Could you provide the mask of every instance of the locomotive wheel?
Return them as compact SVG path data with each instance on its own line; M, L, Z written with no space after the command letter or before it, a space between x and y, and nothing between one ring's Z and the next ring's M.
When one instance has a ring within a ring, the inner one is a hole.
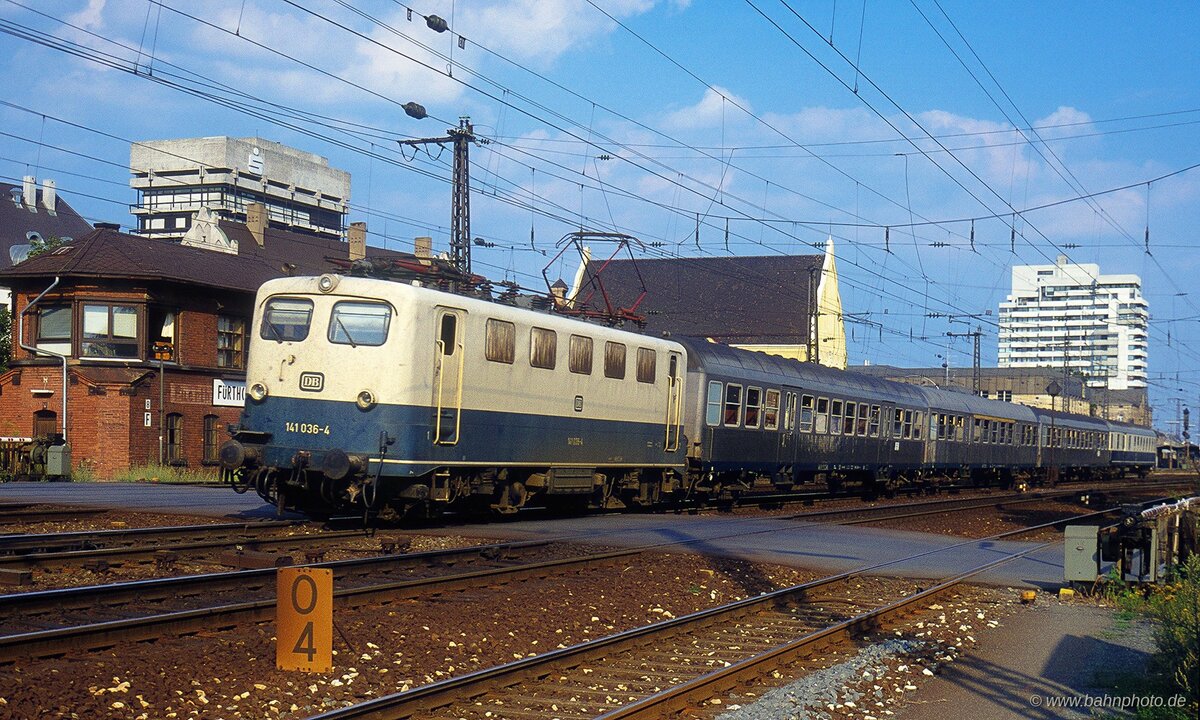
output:
M519 508L524 506L528 498L528 492L524 484L519 481L514 481L501 488L497 501L492 504L492 509L504 514L516 513Z

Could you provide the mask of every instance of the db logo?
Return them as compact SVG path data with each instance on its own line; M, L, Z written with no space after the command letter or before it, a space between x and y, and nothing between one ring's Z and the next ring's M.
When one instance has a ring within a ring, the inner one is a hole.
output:
M314 392L318 392L323 389L324 377L322 373L306 372L300 375L299 384L300 389L304 391Z

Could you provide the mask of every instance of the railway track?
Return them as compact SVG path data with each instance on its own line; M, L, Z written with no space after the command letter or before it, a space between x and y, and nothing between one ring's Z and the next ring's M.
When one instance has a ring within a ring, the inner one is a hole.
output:
M101 515L112 511L108 508L87 507L65 508L51 508L44 506L18 503L0 507L0 525L32 524L50 521L72 520L84 516Z
M1010 553L916 593L873 599L858 588L847 592L849 584L870 584L870 572L977 542L970 541L824 578L518 661L418 687L316 716L321 720L425 718L486 719L501 717L511 720L543 718L662 718L744 682L755 680L815 649L885 626L919 604L950 591L972 577L1045 547L1047 543ZM985 540L998 540L1105 513L1101 512L995 535Z
M166 634L182 634L233 627L240 623L268 621L274 618L274 569L188 576L0 596L0 623L11 632L0 637L0 663L20 657L56 655L74 650L106 648L122 641L155 639ZM545 559L545 549L573 540L602 540L594 532L586 536L565 536L552 539L472 547L453 550L316 563L313 567L328 567L335 571L335 601L339 607L382 606L418 595L438 595L481 586L493 586L531 578L542 578L626 559L647 551L712 542L715 537L663 542L625 550ZM518 554L543 552L543 559L521 562ZM414 577L421 566L435 571L432 577ZM893 518L891 505L879 509L885 519ZM744 537L744 531L731 533L725 537ZM461 572L446 573L464 565L469 566Z

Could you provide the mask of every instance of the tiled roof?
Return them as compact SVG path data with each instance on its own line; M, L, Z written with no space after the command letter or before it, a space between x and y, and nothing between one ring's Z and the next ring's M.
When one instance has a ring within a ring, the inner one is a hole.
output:
M597 275L604 261L596 259L589 263L577 298L582 301L590 296L589 308L605 310L603 295L607 294L614 308L631 308L645 287L646 295L635 311L647 318L646 332L708 337L730 344L805 344L808 340L810 278L819 283L823 255L793 256L613 260Z
M222 222L222 230L239 241L239 254L235 255L122 233L111 229L98 229L55 251L33 258L0 272L0 286L19 278L40 278L57 276L120 279L159 280L224 289L254 292L264 281L285 275L318 274L336 269L325 257L345 258L349 249L345 243L269 228L265 234L265 247L260 248L243 225ZM382 255L399 256L403 254L367 247L368 256Z
M60 237L78 238L90 232L93 228L58 194L53 215L40 205L44 190L38 186L36 212L32 211L23 203L14 203L13 190L21 191L23 186L0 182L0 270L11 266L10 249L15 245L29 244L28 232L35 232L43 238Z

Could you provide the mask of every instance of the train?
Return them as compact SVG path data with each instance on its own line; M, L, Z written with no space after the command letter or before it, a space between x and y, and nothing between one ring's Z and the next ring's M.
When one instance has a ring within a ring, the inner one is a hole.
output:
M248 355L246 404L220 454L220 463L236 491L252 490L279 508L318 517L355 512L396 519L477 510L507 514L529 507L633 509L725 498L756 490L788 491L800 486L879 493L952 484L1011 486L1148 473L1155 463L1155 434L1148 428L984 398L967 393L901 383L688 337L654 337L556 312L443 291L421 283L335 273L270 280L257 293Z

